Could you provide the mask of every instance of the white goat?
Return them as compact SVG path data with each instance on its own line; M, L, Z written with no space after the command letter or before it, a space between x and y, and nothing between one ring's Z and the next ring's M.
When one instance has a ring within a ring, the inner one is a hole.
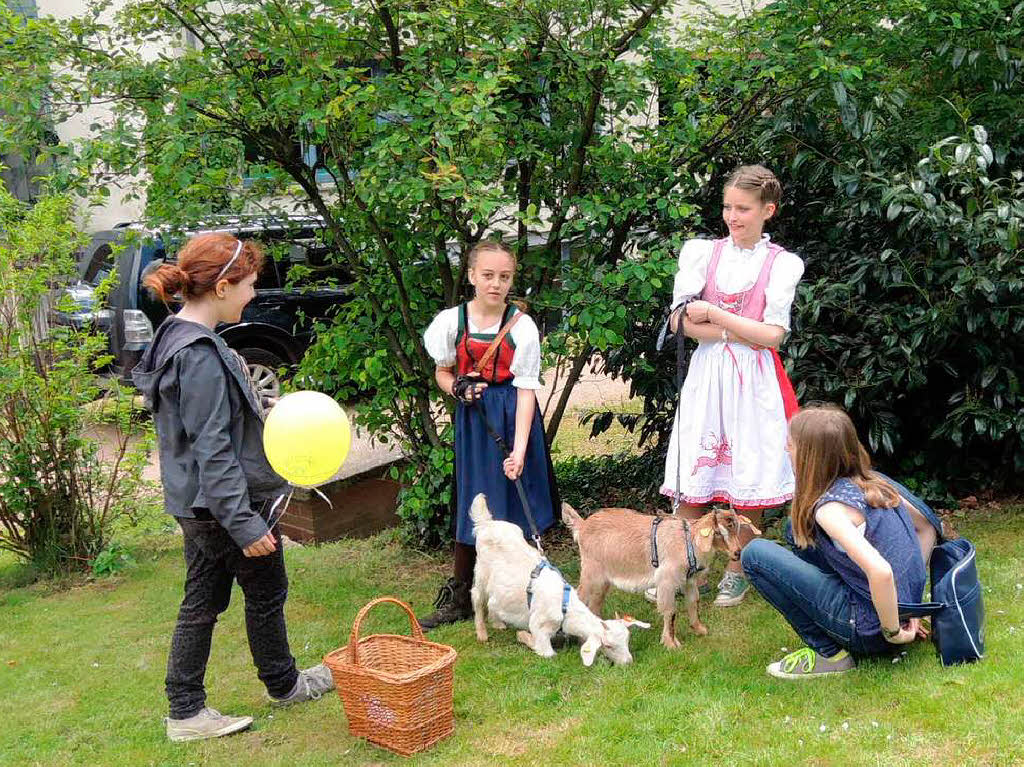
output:
M509 625L523 630L517 632L517 639L543 657L552 657L555 653L550 641L558 630L582 640L581 655L584 665L591 666L599 649L615 664L627 664L633 661L629 649L629 626L647 628L651 625L628 617L604 620L594 615L578 596L575 589L569 587L566 601L566 583L559 572L550 566L544 567L532 577L542 558L539 552L527 543L520 528L514 524L493 519L487 507L485 495L479 493L474 500L470 512L476 536L477 557L471 594L474 609L477 638L483 642L489 640L485 621L489 617L493 628L502 629ZM528 605L527 589L533 593Z

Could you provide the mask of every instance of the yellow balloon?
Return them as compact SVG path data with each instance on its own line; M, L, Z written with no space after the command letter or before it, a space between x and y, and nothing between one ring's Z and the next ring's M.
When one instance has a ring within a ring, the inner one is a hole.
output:
M265 454L273 469L286 480L296 486L312 487L326 482L337 473L347 456L351 443L351 431L348 419L343 409L333 398L319 392L301 391L291 393L281 398L272 408L265 421L263 439Z

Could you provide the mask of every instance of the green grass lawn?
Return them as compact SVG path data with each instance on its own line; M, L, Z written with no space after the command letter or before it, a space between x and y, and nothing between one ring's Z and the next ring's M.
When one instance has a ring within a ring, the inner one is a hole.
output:
M553 661L539 658L514 641L513 631L494 631L488 645L476 642L471 622L439 630L431 636L458 649L455 685L455 736L411 761L424 764L813 764L817 765L1014 764L1024 763L1024 708L1019 701L1024 669L1024 506L981 512L962 523L962 532L976 541L986 593L988 657L979 665L941 669L929 644L914 645L902 662L870 661L845 677L796 683L770 679L763 666L797 644L795 635L758 596L730 610L701 608L711 635L701 639L681 630L683 649L669 653L658 644L658 628L634 634L632 667L613 667L602 660L584 669L576 647L565 648ZM217 629L208 677L209 704L226 712L254 714L257 724L247 733L207 743L173 745L163 738L163 668L182 583L179 537L154 531L136 544L137 565L120 576L61 590L46 584L25 585L9 559L0 562L0 763L15 765L290 765L397 763L403 760L349 736L337 696L283 711L270 708L247 653L239 591ZM292 590L287 609L293 652L304 666L346 642L355 612L375 595L394 593L424 611L449 562L403 549L387 535L287 551ZM637 596L617 593L608 607L654 619L653 608ZM369 622L371 631L408 631L397 610L384 606ZM572 546L551 549L552 559L574 578L578 567Z
M574 408L567 411L552 447L552 458L557 462L562 456L576 456L580 457L625 454L634 454L638 452L638 435L630 433L616 421L604 432L595 437L591 437L591 424L581 425L578 420L592 410L604 410L604 406L594 406L594 408ZM637 399L614 405L612 409L618 413L642 413L642 402Z

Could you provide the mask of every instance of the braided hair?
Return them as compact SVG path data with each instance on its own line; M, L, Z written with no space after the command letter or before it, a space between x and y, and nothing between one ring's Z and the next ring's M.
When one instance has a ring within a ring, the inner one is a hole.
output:
M725 183L725 188L734 187L749 192L756 193L762 205L772 203L778 208L781 203L782 195L782 186L778 179L772 171L762 165L741 165L731 172Z

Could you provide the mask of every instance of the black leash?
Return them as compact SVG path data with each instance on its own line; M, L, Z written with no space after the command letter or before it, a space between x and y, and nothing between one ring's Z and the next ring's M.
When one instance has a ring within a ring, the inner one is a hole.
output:
M517 477L514 481L523 509L528 521L534 544L543 557L544 553L541 543L540 534L533 517L522 482L521 477ZM479 405L482 419L489 434L502 452L505 458L510 458L511 452L505 440L494 428L487 417L482 394L474 403Z
M691 351L687 349L683 323L685 316L686 305L697 297L687 299L671 310L662 327L656 342L656 350L661 351L668 336L673 334L670 327L672 313L679 312L678 324L674 333L676 345L676 364L677 400L674 429L677 436L677 465L676 469L677 479L675 490L672 496L672 514L676 514L680 503L681 473L681 459L682 455L681 442L679 438L680 404L683 385L688 367ZM690 553L690 545L688 542L688 560Z
M657 351L662 351L666 340L671 336L675 336L676 348L676 373L677 389L681 391L686 374L692 350L688 350L685 342L686 338L682 325L685 315L686 305L699 297L695 296L685 300L671 310L664 321L655 345ZM671 315L679 311L679 323L675 332L670 329Z

